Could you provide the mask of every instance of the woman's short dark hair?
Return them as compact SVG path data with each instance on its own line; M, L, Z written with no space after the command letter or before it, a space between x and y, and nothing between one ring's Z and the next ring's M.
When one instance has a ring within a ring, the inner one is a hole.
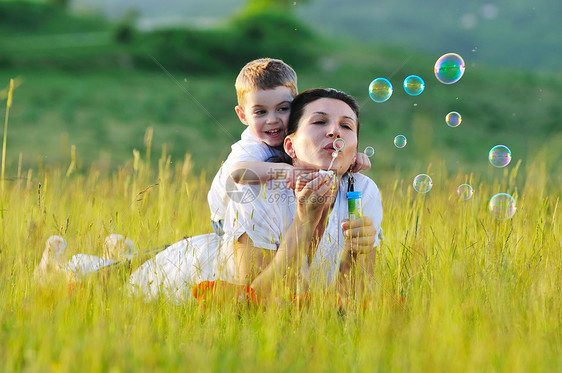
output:
M339 100L344 102L353 110L357 117L357 136L359 133L359 108L354 98L351 96L341 91L331 88L316 88L303 91L295 97L291 104L291 110L288 122L288 126L287 135L293 134L297 131L300 119L301 119L307 104L322 98L330 98Z

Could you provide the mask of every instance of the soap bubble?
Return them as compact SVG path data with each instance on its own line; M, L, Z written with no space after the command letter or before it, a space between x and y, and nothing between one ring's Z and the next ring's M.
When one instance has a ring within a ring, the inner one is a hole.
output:
M459 198L463 200L467 200L470 199L473 195L473 188L468 184L461 184L457 189L457 193Z
M439 58L436 62L434 68L434 72L437 79L441 82L445 84L452 84L460 80L463 75L465 71L465 65L464 61L460 55L453 53L447 53Z
M489 209L492 215L496 218L500 220L506 220L512 218L516 211L516 204L515 200L511 195L504 193L498 193L491 198L489 202Z
M365 154L370 158L370 157L374 156L375 152L374 148L370 146L369 146L365 148L364 153Z
M448 126L451 127L456 127L460 125L462 121L462 117L461 116L458 112L452 111L447 114L445 120Z
M406 146L407 142L407 140L405 136L403 135L397 135L394 139L394 143L397 148L403 148Z
M489 155L489 160L491 164L495 167L500 168L507 166L511 161L512 157L510 149L503 145L496 145L490 150Z
M334 149L338 151L342 151L345 147L345 140L342 138L338 138L333 141L333 145Z
M424 89L425 85L425 84L422 78L416 75L411 75L407 77L406 77L403 84L406 93L412 96L416 96L422 93Z
M419 174L414 178L413 185L414 189L419 193L426 193L430 191L432 187L432 180L429 175L423 174Z
M369 88L369 94L372 100L378 103L386 102L391 96L393 91L392 85L388 79L382 78L376 78L370 83Z

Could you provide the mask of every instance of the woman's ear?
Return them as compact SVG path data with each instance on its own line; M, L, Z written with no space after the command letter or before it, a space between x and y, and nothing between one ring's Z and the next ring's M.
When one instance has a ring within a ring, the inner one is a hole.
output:
M235 107L235 111L239 119L244 125L248 126L246 115L242 107L238 105Z
M284 147L285 151L289 157L293 159L294 158L297 156L293 147L292 138L289 136L287 136L284 141Z

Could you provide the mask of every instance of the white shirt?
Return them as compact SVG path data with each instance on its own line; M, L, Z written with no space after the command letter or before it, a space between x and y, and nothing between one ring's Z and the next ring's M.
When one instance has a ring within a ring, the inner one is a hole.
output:
M214 234L199 235L175 243L133 272L130 279L130 289L133 294L139 294L149 299L157 296L161 292L173 299L179 301L191 299L191 288L201 281L218 279L236 283L238 279L233 251L234 244L244 232L251 238L255 247L277 251L286 231L294 220L296 209L296 199L293 190L285 188L284 181L278 183L263 185L244 185L242 189L250 189L250 195L257 196L254 200L238 201L230 200L226 210L224 225L225 234L221 237ZM344 242L341 221L348 218L347 196L347 176L340 181L338 194L332 210L329 215L327 226L309 268L306 264L300 271L312 283L316 283L323 287L333 284L337 276L344 249ZM362 191L363 215L371 218L378 233L374 245L378 246L381 233L382 209L380 193L375 183L369 178L360 174L354 174L356 191Z
M231 152L215 176L208 194L208 202L211 213L211 220L216 221L223 220L225 215L226 206L231 198L238 199L244 199L243 191L239 184L235 183L230 176L232 172L232 166L238 162L252 161L261 162L266 162L272 157L277 157L281 155L283 151L269 146L253 135L248 127L243 132L239 141L232 145Z
M296 198L292 189L286 189L284 180L278 180L266 186L253 185L246 187L260 190L252 192L258 197L250 203L234 202L228 205L224 225L225 235L224 239L228 242L235 242L245 232L253 242L255 247L271 250L277 250L280 246L283 235L288 230L294 219L296 212ZM341 221L348 218L347 187L347 176L343 176L340 182L338 193L333 207L328 217L328 223L314 256L310 268L304 267L300 270L306 275L312 276L309 280L320 280L326 285L332 284L337 275L343 254L344 240ZM369 178L361 174L354 174L355 184L355 191L362 191L363 216L370 217L377 232L376 240L373 246L377 246L379 242L379 235L382 235L381 225L383 212L380 193L375 183Z

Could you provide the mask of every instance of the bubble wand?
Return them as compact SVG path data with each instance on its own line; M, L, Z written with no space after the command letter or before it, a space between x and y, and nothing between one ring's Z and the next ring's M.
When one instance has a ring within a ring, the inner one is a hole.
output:
M339 152L343 150L345 147L345 142L342 138L338 138L333 141L334 152L332 154L332 159L327 171L328 172L330 171L333 164L333 163L337 157Z
M326 171L322 170L318 170L320 174L329 174L330 176L334 174L334 171L331 170L334 161L337 157L339 152L343 150L345 147L345 142L342 138L338 138L333 141L334 152L332 154L332 159L328 168ZM334 178L333 190L337 189L336 188L336 179Z

